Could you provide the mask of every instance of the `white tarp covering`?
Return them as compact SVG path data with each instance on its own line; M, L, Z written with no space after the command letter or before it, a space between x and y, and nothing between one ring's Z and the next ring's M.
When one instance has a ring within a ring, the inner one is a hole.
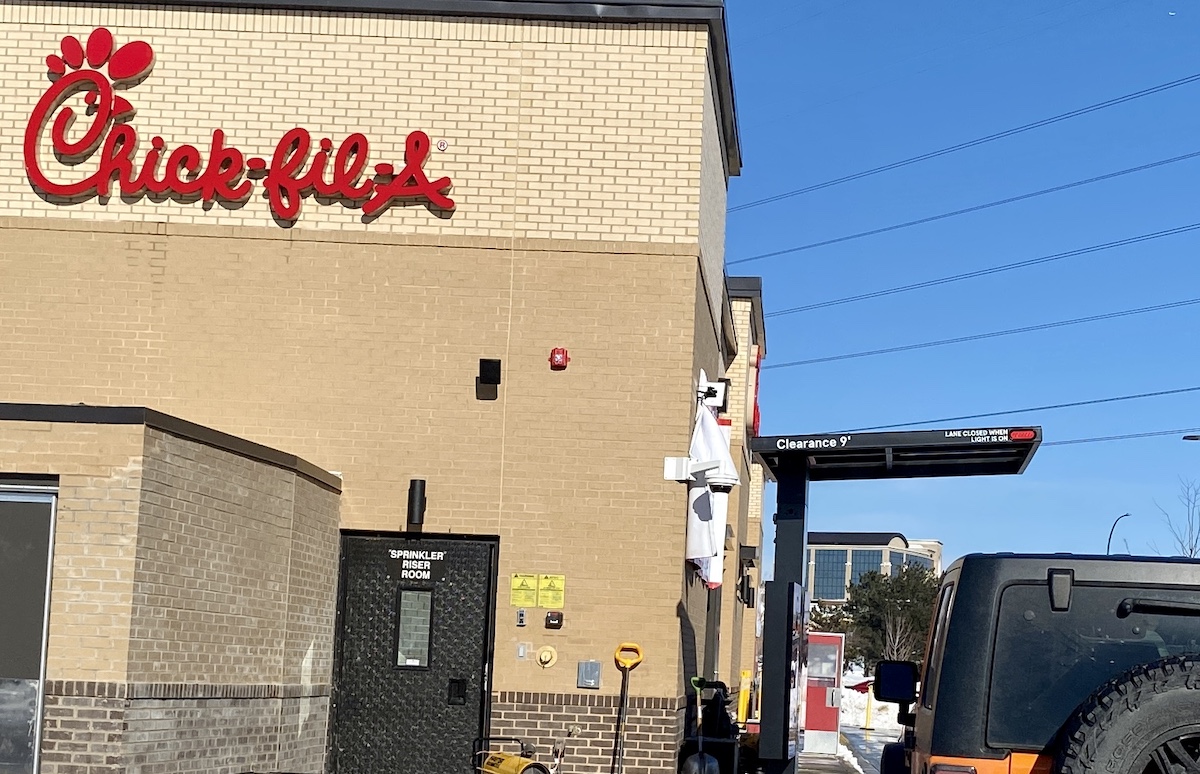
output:
M717 588L722 582L725 537L727 526L728 493L713 491L713 485L728 487L740 484L736 466L729 452L729 435L719 424L713 410L700 403L698 407L689 455L692 462L718 461L719 465L713 469L695 474L695 480L689 483L685 558L696 563L701 577L710 588Z

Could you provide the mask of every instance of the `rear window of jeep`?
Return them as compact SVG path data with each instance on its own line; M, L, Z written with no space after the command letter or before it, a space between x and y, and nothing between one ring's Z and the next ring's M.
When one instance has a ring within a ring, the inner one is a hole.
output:
M1048 585L1042 583L1014 585L1003 590L997 626L988 708L987 743L992 747L1042 749L1052 742L1058 730L1095 689L1132 666L1183 653L1200 653L1200 616L1185 611L1183 606L1195 606L1195 592L1112 586L1073 586L1069 611L1051 611ZM1130 612L1129 600L1148 599L1181 603L1180 612Z

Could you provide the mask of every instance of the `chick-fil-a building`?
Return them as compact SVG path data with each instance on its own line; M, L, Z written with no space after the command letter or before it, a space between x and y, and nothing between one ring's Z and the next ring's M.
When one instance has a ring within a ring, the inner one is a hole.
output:
M16 772L471 772L480 736L523 737L544 756L574 725L563 772L608 770L621 681L613 648L633 641L645 657L629 675L623 766L629 773L673 770L687 724L691 676L725 680L737 691L754 663L754 610L762 473L750 460L758 363L766 352L759 282L723 275L726 185L741 165L721 0L569 2L478 0L260 0L65 2L0 0L0 139L0 733L0 769Z

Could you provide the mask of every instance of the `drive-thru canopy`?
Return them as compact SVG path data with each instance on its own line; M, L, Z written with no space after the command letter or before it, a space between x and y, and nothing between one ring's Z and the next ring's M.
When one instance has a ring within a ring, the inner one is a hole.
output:
M789 695L797 653L794 649L796 587L803 588L806 550L808 483L814 481L840 481L1020 474L1025 471L1042 440L1041 427L992 427L894 432L842 433L762 437L752 440L751 447L777 483L777 500L774 575L766 590L763 642L760 755L769 774L793 769L794 747L788 747L793 719Z

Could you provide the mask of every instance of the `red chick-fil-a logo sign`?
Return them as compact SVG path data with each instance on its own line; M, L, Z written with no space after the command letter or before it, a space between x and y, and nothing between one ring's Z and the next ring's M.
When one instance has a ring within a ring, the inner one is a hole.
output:
M48 56L46 61L52 83L33 109L24 137L24 161L29 179L42 193L70 201L109 196L115 186L124 197L151 195L190 201L238 203L247 201L260 179L274 216L287 224L299 218L303 198L313 194L361 205L363 218L373 218L395 202L424 202L441 211L453 210L454 202L446 196L452 185L448 177L429 181L422 168L430 152L430 137L417 130L407 135L403 166L398 173L391 163L375 164L372 177L367 171L369 143L364 134L353 133L336 146L327 137L315 142L303 127L287 131L278 142L270 159L249 156L226 142L225 132L215 129L207 154L188 144L168 150L162 138L155 136L144 156L137 157L138 134L129 122L136 109L115 89L136 86L149 74L155 60L151 45L137 40L115 49L112 33L99 27L90 34L85 45L72 35L61 40L61 53ZM40 153L47 132L59 168L55 180L43 169ZM86 128L72 132L77 113L65 102L84 93ZM90 159L96 171L73 181L69 173Z

